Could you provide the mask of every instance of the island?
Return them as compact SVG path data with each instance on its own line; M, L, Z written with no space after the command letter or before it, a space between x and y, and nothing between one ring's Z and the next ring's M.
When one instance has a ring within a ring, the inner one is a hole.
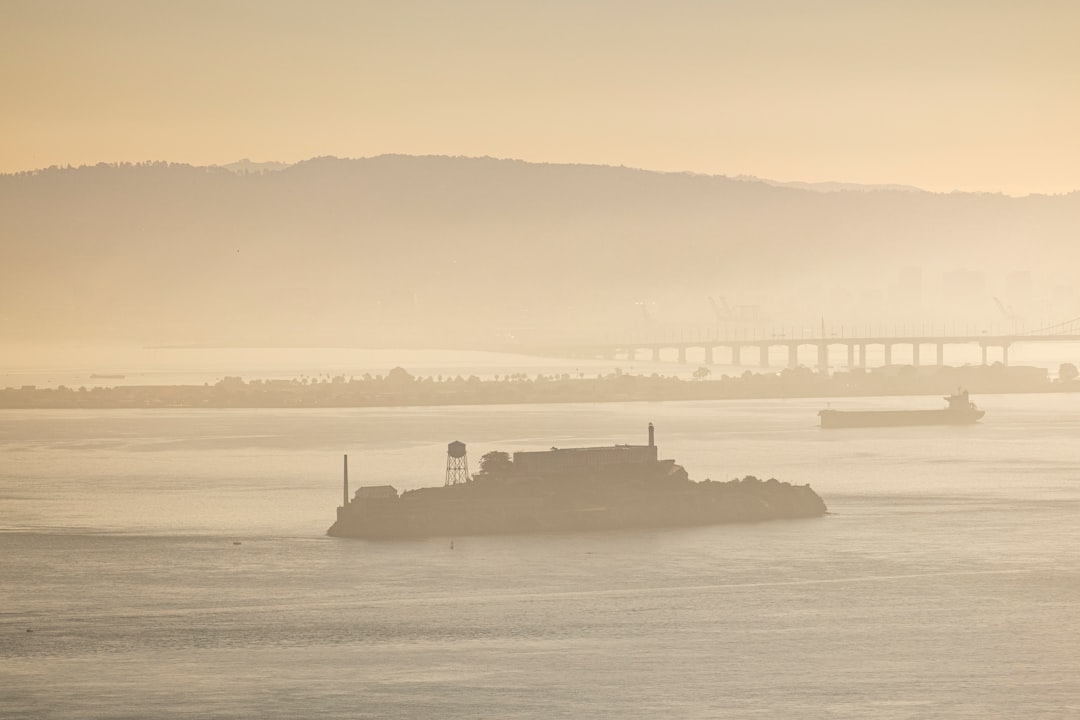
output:
M497 451L482 456L479 474L468 475L466 445L458 440L448 444L446 480L442 486L399 492L391 485L365 485L349 496L347 456L345 460L343 503L327 534L336 537L383 539L529 533L628 530L821 517L828 512L824 501L808 486L748 476L726 482L692 481L683 467L668 459L659 459L653 424L649 423L648 444L574 448L508 453Z

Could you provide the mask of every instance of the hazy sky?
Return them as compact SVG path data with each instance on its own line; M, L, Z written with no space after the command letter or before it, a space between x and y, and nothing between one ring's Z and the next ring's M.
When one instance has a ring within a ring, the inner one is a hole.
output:
M947 2L768 0L631 1L625 0L318 2L259 0L230 2L2 0L0 4L0 172L103 161L167 160L211 165L240 159L296 161L318 155L365 156L385 153L483 155L541 161L597 163L791 180L911 184L934 190L985 190L1018 193L1080 190L1080 1L1049 0Z

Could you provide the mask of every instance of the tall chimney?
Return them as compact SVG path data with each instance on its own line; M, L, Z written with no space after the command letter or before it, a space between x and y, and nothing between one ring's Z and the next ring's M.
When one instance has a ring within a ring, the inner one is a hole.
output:
M347 507L349 503L349 490L348 467L348 457L346 453L344 456L344 470L343 507Z
M648 426L648 446L651 447L655 446L654 432L654 428L653 423L650 422Z

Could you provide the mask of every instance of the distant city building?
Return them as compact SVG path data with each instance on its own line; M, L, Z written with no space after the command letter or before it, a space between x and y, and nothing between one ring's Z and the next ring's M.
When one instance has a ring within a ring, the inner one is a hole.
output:
M1016 306L1026 306L1031 302L1033 294L1033 282L1031 273L1028 271L1018 271L1011 272L1007 277L1006 284L1006 294L1008 302Z
M896 282L890 286L889 298L891 303L902 317L914 317L921 313L924 301L923 282L923 273L920 267L909 266L899 270Z
M987 292L987 286L985 272L967 269L955 269L942 274L942 300L944 305L951 310L984 311L993 306Z

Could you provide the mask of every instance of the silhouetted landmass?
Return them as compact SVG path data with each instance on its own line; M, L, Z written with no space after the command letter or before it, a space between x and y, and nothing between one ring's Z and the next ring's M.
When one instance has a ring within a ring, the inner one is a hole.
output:
M512 347L515 341L650 332L649 322L714 323L708 295L749 296L783 312L778 321L816 327L824 314L830 323L891 322L921 317L918 297L887 297L898 267L925 266L927 281L941 269L970 268L1004 274L1019 267L1061 278L1060 268L1080 266L1080 194L1023 197L883 189L825 193L731 178L602 166L541 164L486 158L387 156L353 160L317 158L274 171L243 163L233 170L161 163L60 168L0 176L0 235L5 241L0 273L0 330L9 341L135 341L141 343L249 346ZM975 314L1002 320L989 298L979 295L977 306L949 307L929 319L975 321ZM866 303L859 291L869 290L889 305ZM642 319L644 302L655 317Z
M481 456L480 472L470 476L465 468L466 444L456 441L448 444L447 479L443 486L420 488L400 493L392 485L362 486L350 497L346 455L343 476L343 504L337 508L337 519L327 532L329 536L380 539L439 536L604 530L683 526L817 517L826 514L827 506L808 485L797 486L771 479L764 482L751 475L728 482L692 481L686 470L673 459L661 459L655 440L654 425L648 424L648 445L625 444L516 452L493 451Z
M338 518L326 533L331 536L377 539L631 529L756 522L820 517L828 512L825 502L809 485L795 485L772 478L763 481L752 475L726 482L691 481L683 467L670 460L638 465L625 464L602 469L565 467L548 476L477 477L463 484L410 490L398 496L391 485L377 489L390 491L377 498L359 497L338 509ZM588 454L592 447L575 451Z
M708 380L687 380L655 374L647 376L617 373L588 378L583 375L510 375L491 381L475 377L416 377L397 367L384 376L338 377L321 381L279 380L246 380L229 376L211 386L125 386L87 389L22 387L0 390L0 408L127 408L360 407L529 403L607 402L646 400L690 400L948 394L963 386L973 395L1001 393L1080 392L1080 380L1065 371L1058 380L1051 380L1046 370L1030 367L1008 367L999 364L988 366L924 368L901 366L868 371L837 372L827 377L802 367L771 374L752 374Z

